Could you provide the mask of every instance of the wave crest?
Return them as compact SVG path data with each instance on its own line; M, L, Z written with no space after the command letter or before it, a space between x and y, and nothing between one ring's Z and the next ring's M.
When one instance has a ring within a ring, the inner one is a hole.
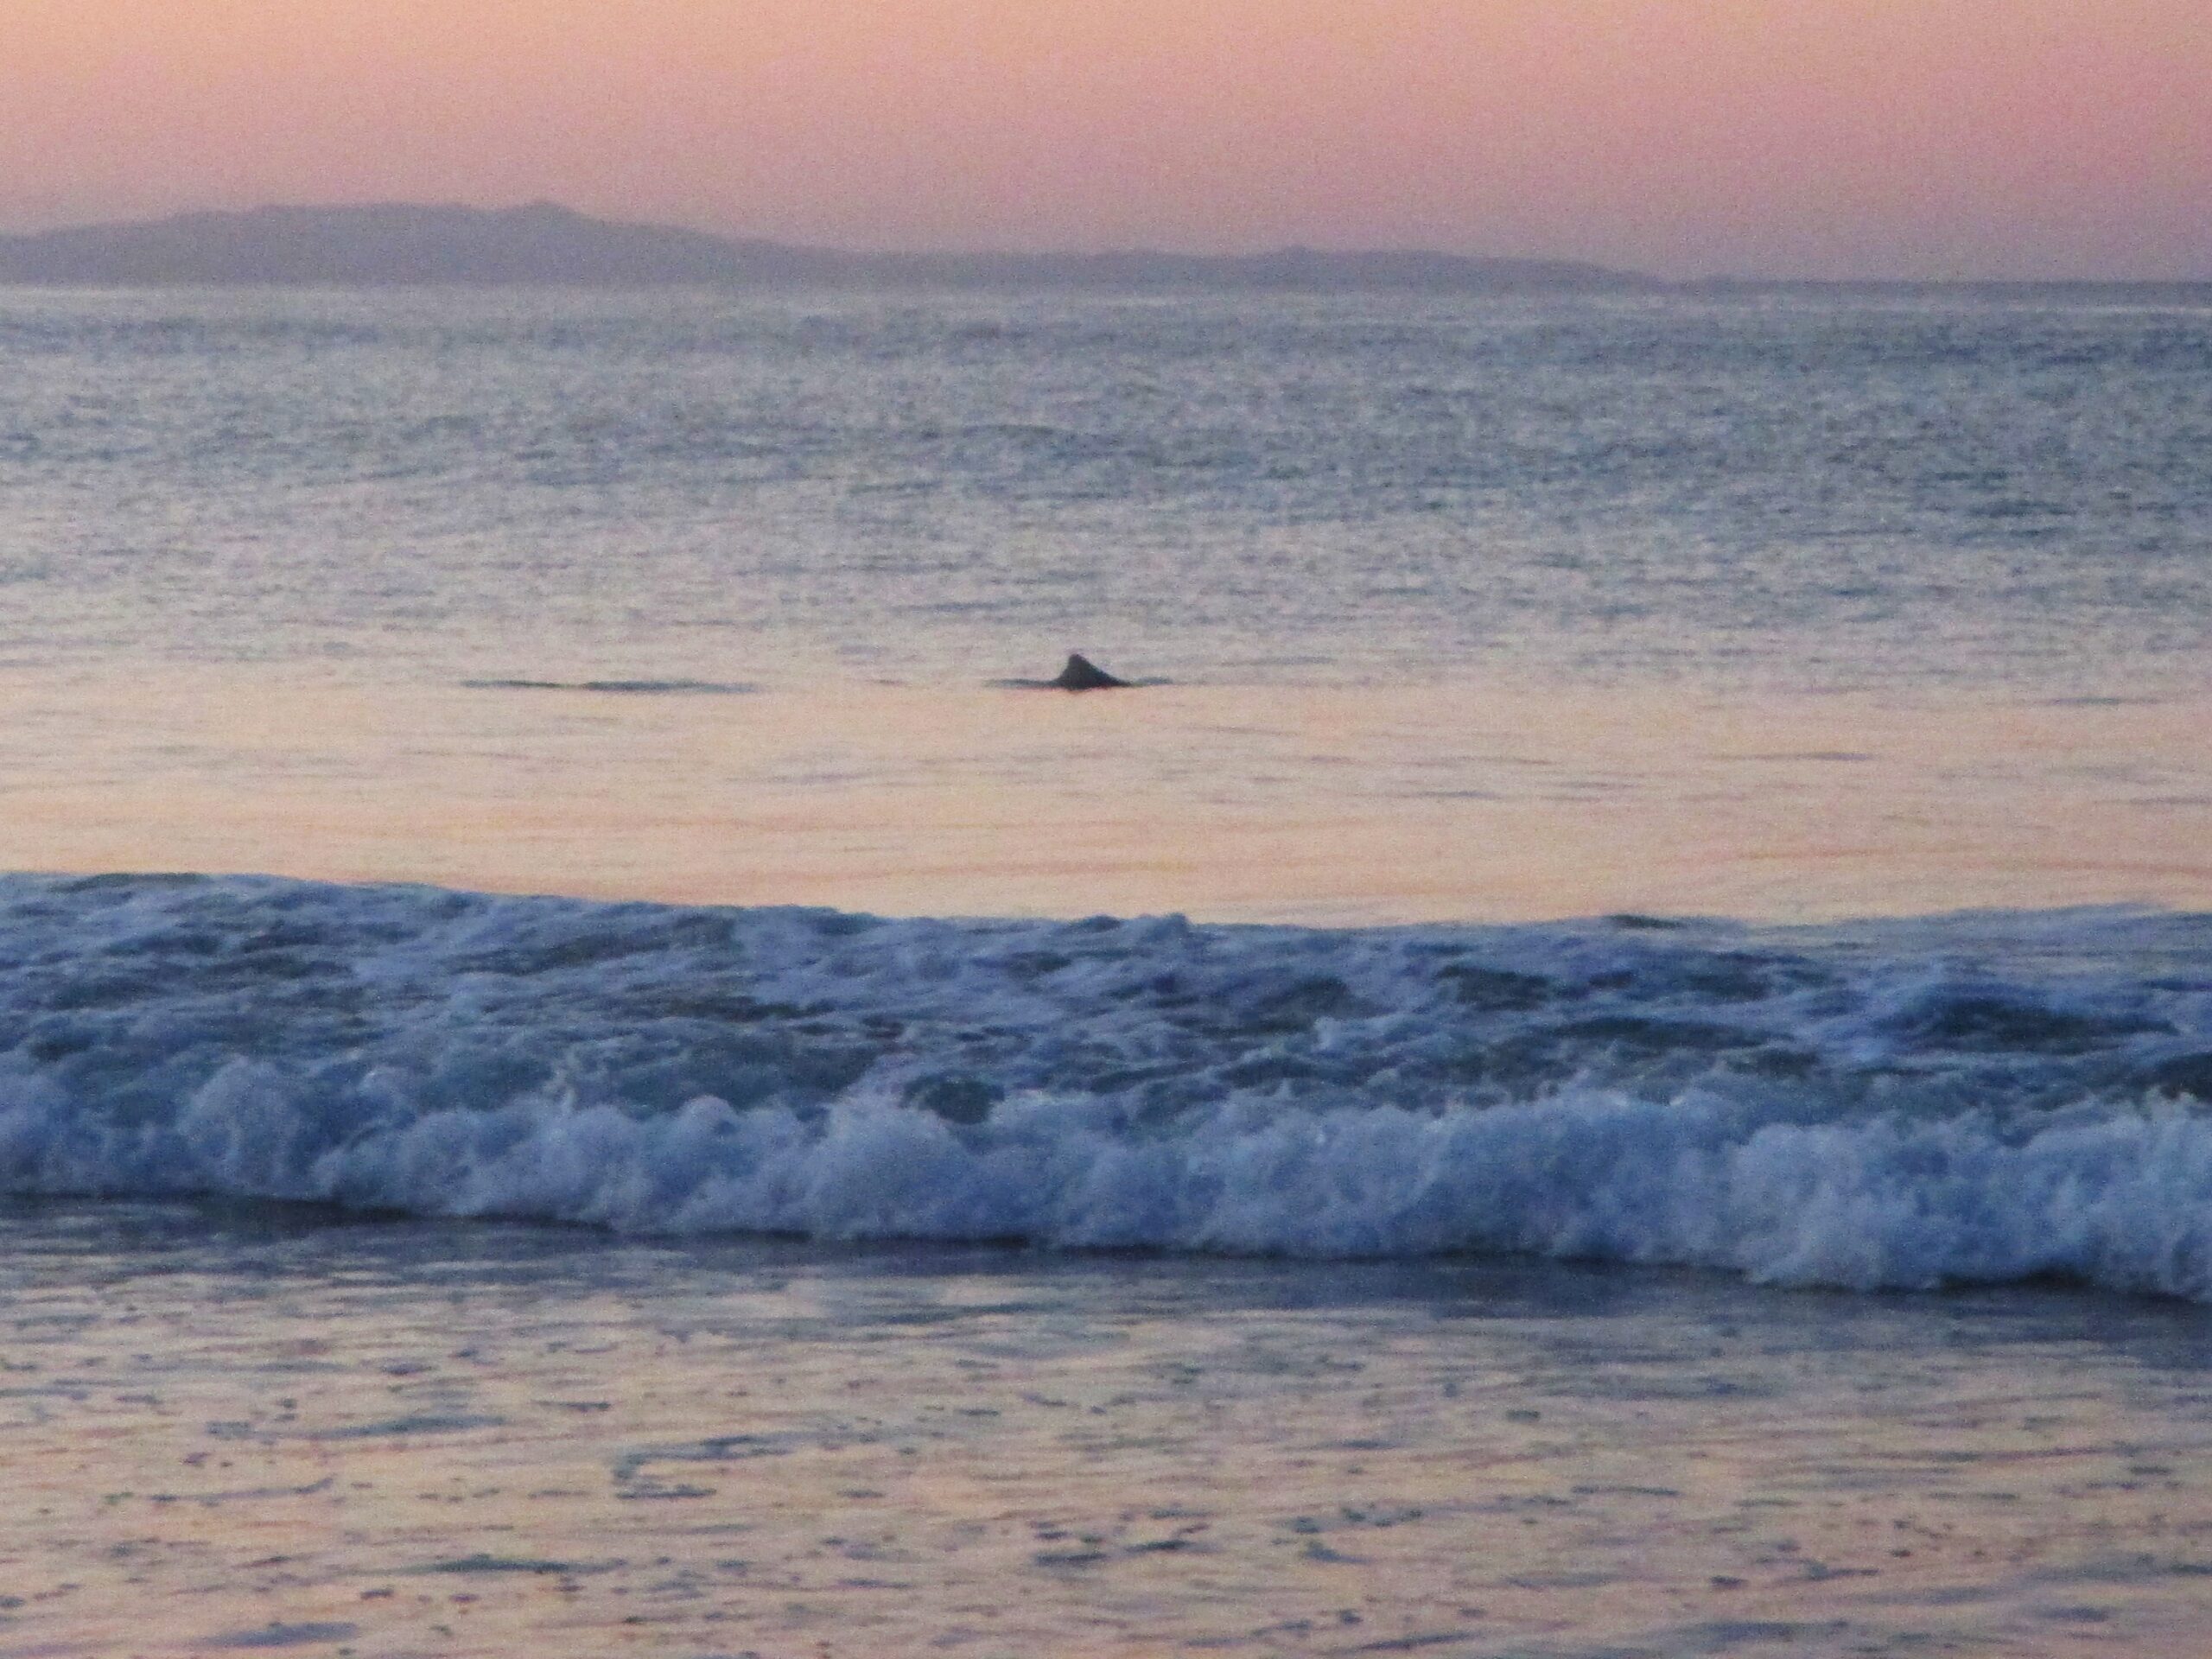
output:
M1482 1249L1721 1268L1767 1282L1870 1289L2059 1277L2212 1300L2212 1116L2187 1083L2212 1031L2207 918L2114 912L1949 919L1815 936L1722 925L1321 931L1139 923L889 922L815 912L718 912L247 880L67 882L17 877L0 884L0 929L14 948L0 976L0 1189L53 1193L224 1193L435 1215L537 1217L637 1232L765 1231L827 1238L1007 1239L1050 1246L1374 1257Z

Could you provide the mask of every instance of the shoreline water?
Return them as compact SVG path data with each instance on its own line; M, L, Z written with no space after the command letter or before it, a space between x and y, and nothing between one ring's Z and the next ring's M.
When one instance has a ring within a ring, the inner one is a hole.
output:
M612 1244L501 1224L302 1223L296 1213L0 1203L9 1365L0 1392L18 1499L0 1519L0 1653L62 1656L272 1649L319 1654L1039 1652L1128 1656L1192 1647L1259 1653L1906 1655L1955 1646L2048 1654L2095 1642L2179 1659L2194 1653L2212 1522L2201 1407L2206 1332L2195 1310L2038 1292L1977 1291L1936 1298L1779 1297L1696 1275L1494 1261L1339 1268L749 1242Z

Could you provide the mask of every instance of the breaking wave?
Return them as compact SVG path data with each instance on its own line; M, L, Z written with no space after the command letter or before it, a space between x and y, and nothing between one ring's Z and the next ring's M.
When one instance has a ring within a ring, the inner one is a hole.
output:
M2045 1276L2212 1300L2212 917L2114 910L1971 915L1813 930L1624 917L1566 925L1326 930L1193 925L1178 918L1074 921L891 920L814 910L685 908L236 878L0 877L0 1187L16 1193L206 1194L305 1199L427 1215L542 1217L649 1233L728 1230L1351 1257L1497 1249L1729 1268L1769 1282L1877 1289Z

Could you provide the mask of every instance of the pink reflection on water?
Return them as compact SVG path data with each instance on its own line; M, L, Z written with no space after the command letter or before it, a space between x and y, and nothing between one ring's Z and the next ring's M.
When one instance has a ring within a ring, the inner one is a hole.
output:
M1166 687L1099 696L864 685L711 696L272 681L268 671L175 671L156 681L8 680L0 865L14 868L253 870L307 877L703 902L823 904L891 913L1068 915L1178 911L1204 918L1366 922L1547 917L1635 909L1787 918L2100 902L2212 905L2212 764L2203 702L2050 703L1719 695L1672 687Z

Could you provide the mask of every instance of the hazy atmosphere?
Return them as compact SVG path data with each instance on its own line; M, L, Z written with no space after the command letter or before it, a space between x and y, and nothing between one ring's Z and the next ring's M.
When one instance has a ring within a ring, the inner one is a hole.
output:
M1587 259L1672 275L2198 280L2212 276L2212 31L2196 0L10 0L0 60L0 229L17 230L269 201L449 200L491 207L535 199L727 232L860 247L1239 250L1289 242Z

